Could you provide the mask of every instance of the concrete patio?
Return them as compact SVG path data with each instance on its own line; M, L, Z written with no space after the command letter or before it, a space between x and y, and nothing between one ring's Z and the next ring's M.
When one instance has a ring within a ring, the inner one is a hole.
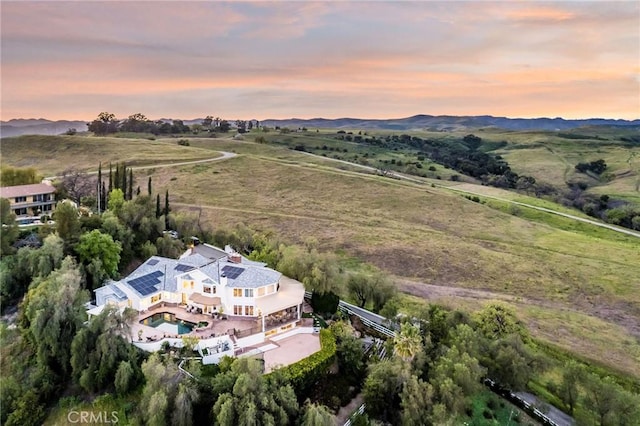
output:
M285 338L271 341L271 345L275 346L265 350L263 354L264 364L264 372L268 373L279 367L289 365L301 360L313 354L321 349L319 335L314 333L299 333Z

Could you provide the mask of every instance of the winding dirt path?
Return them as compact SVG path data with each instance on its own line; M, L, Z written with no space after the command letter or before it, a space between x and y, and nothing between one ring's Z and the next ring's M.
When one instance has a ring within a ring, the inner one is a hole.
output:
M189 165L219 161L226 160L237 156L237 154L231 152L221 151L216 151L221 153L222 156L204 159L167 163L128 167L133 170L140 170L171 167ZM64 176L51 176L44 179L50 180L59 179ZM99 174L97 170L93 171L84 173L88 175L92 175Z

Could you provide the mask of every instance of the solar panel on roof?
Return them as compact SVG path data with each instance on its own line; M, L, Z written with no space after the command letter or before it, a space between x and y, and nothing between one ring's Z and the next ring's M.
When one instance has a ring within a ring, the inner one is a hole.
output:
M158 259L152 259L147 262L148 265L157 265L155 264L159 263L159 260Z
M134 289L144 296L145 296L154 292L157 291L155 286L160 283L159 277L164 274L160 271L154 271L154 272L147 274L129 281L128 282Z
M227 265L222 268L222 272L230 279L236 279L245 270L242 268L240 268L232 266Z
M182 272L186 272L191 270L195 268L194 267L189 265L179 264L174 268L177 271Z

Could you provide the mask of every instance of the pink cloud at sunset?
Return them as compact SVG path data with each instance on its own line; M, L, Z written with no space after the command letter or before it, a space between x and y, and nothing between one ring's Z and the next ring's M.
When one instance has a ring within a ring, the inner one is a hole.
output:
M640 117L640 4L636 2L304 2L39 2L1 2L1 71L2 119L36 117L55 119L92 119L101 111L111 111L121 118L139 111L152 118L169 117L194 118L212 114L231 118L350 117L381 118L428 114L585 118L602 117L634 119Z

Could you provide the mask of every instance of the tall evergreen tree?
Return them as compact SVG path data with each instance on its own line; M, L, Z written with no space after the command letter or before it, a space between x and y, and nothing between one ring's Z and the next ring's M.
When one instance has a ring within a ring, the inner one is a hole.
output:
M120 174L120 168L118 163L116 163L116 167L113 180L113 189L121 189L120 186L121 181Z
M140 186L137 186L136 192L136 196L139 196L141 192Z
M106 210L107 206L107 204L108 194L106 190L104 180L101 185L101 206L102 210Z
M112 165L110 161L109 166L109 176L108 189L108 193L112 193L110 192L114 189L113 186L113 174Z
M148 195L151 196L152 194L152 178L153 177L149 176L148 181Z
M158 218L162 215L161 206L160 208L161 204L160 196L161 195L157 194L156 203L156 218Z
M98 214L101 213L101 209L105 207L101 204L102 196L102 178L101 165L101 161L99 164L98 174L97 189L97 208Z
M121 172L122 184L121 188L123 192L125 195L125 200L127 200L127 171L126 164L124 164L123 163Z
M168 216L170 211L169 202L169 192L170 191L166 190L165 199L164 216L165 214L165 229L169 229L169 220Z
M131 168L129 168L129 173L128 190L128 194L129 200L132 200L133 198L133 172Z

